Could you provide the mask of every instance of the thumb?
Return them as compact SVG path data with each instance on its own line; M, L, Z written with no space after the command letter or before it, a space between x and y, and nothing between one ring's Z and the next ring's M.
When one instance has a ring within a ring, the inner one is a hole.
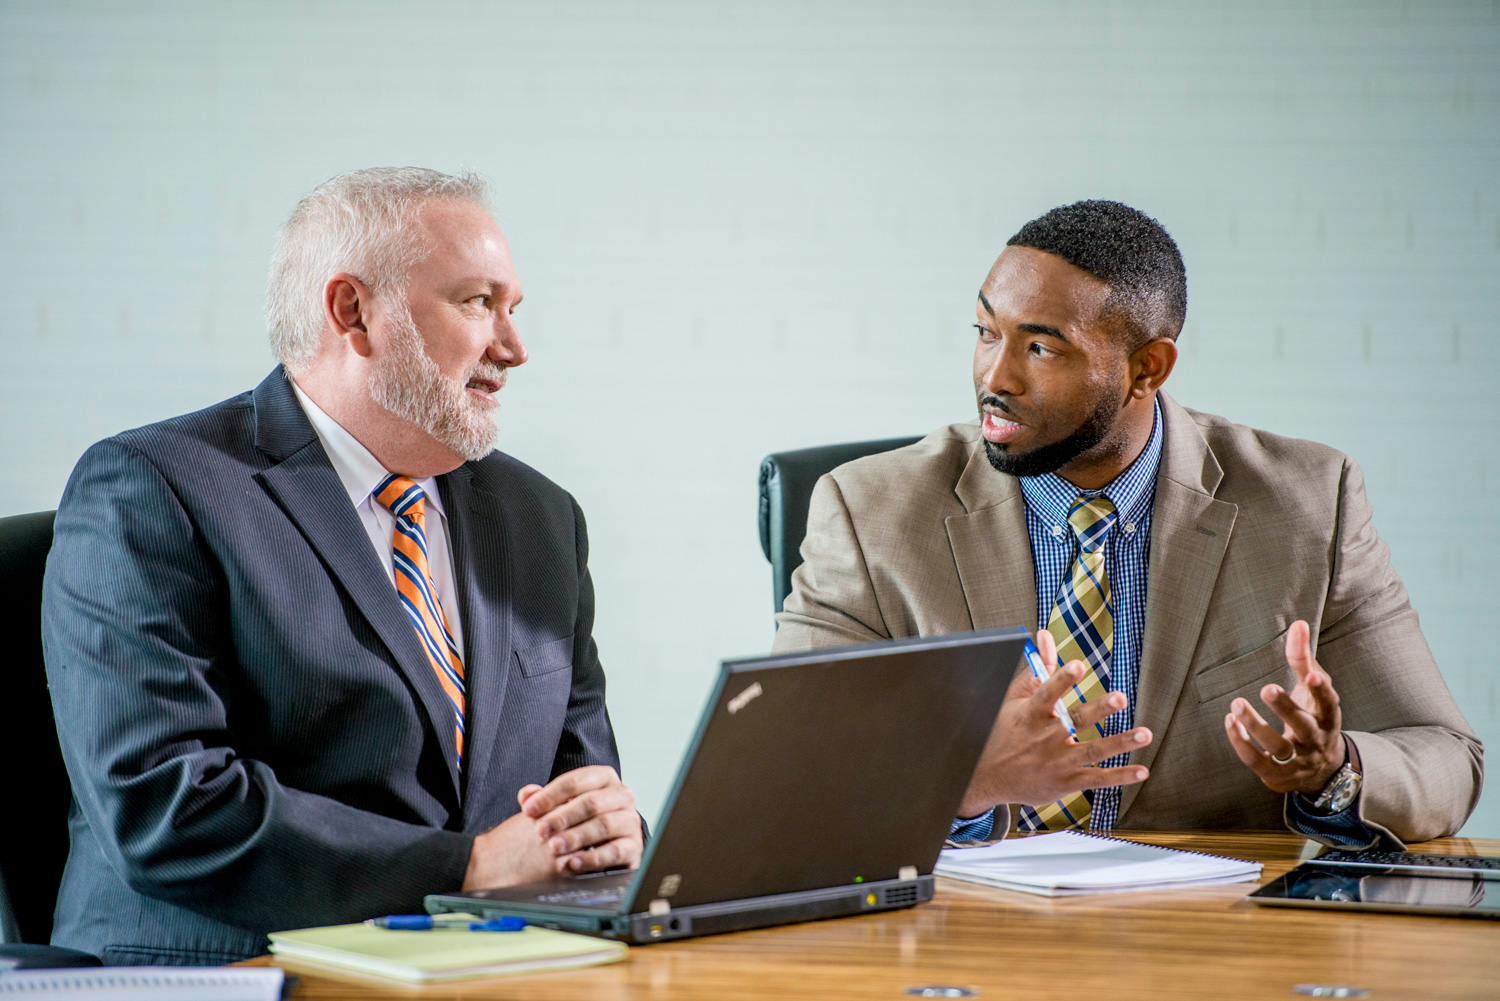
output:
M1016 672L1008 688L1006 695L1007 700L1019 699L1023 700L1030 699L1041 685L1041 680L1036 678L1028 668L1022 668Z
M1312 671L1317 667L1310 648L1310 631L1307 621L1297 620L1289 627L1286 640L1286 659L1301 682L1306 682Z

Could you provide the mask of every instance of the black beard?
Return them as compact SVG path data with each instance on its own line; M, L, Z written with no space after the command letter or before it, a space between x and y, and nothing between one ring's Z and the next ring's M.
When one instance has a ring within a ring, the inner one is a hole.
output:
M1001 473L1018 477L1031 477L1054 473L1080 455L1100 444L1112 429L1120 408L1107 399L1101 399L1094 409L1073 432L1062 440L1035 448L1027 452L1016 454L1008 453L1006 445L983 440L987 458L994 469Z

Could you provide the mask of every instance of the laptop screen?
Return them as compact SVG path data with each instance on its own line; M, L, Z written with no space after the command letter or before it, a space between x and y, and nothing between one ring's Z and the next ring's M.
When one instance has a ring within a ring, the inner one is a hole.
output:
M660 898L677 907L897 878L904 868L930 873L1020 658L1027 633L1018 628L928 638L897 640L814 652L725 662L634 884L629 910L643 911Z

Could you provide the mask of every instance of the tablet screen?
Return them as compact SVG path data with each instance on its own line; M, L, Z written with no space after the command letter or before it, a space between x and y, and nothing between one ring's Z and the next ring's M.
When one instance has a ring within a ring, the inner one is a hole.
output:
M1484 880L1478 873L1433 876L1379 869L1352 871L1347 867L1320 866L1314 861L1301 865L1249 895L1248 899L1260 904L1336 907L1495 918L1500 918L1500 882Z

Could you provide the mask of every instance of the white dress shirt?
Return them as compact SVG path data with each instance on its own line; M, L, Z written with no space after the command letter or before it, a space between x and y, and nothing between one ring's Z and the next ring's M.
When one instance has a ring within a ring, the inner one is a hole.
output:
M396 519L374 496L374 491L390 473L358 440L314 403L293 381L293 389L355 509L394 589L393 540ZM416 480L426 496L425 523L429 569L436 593L461 660L464 652L462 625L458 610L453 564L440 492L435 477Z

